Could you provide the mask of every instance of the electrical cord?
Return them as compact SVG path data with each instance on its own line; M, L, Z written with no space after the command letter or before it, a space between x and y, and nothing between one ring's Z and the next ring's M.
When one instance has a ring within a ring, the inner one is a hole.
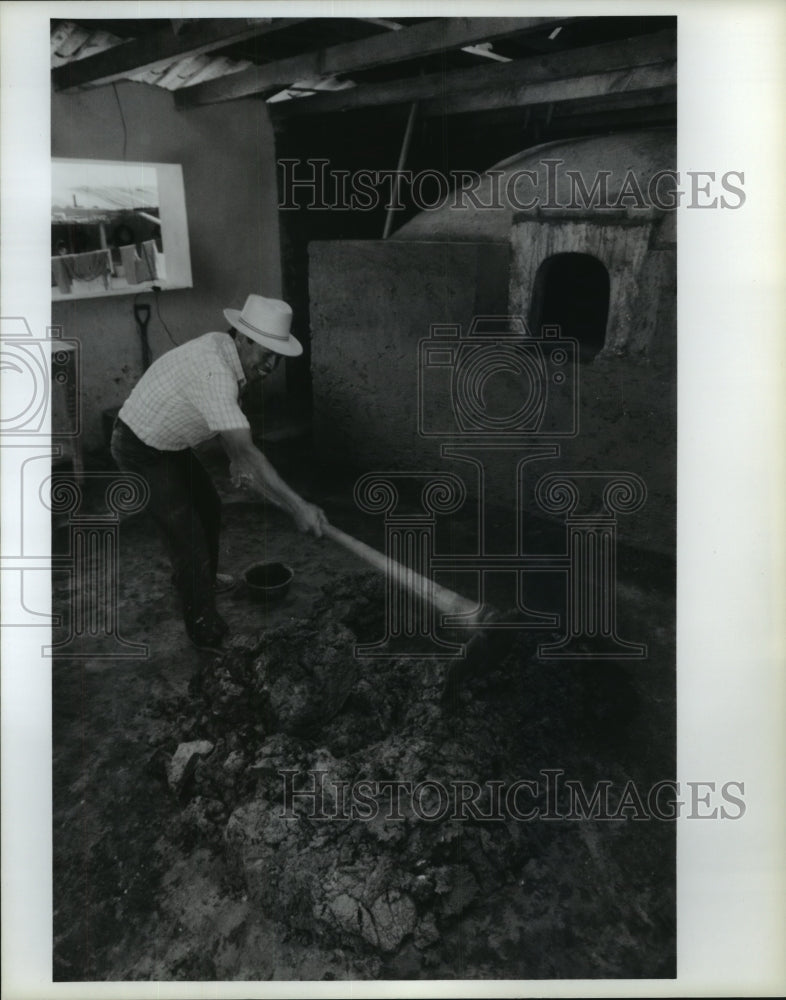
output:
M179 342L175 340L161 313L159 299L160 293L160 289L154 286L153 290L155 307L158 319L166 333L173 346L180 346ZM136 306L138 298L145 293L137 293L134 297L133 304Z
M174 346L180 346L178 342L173 337L161 314L159 301L160 297L160 289L154 288L154 301L158 318L165 330L170 340Z
M126 161L127 141L128 136L127 131L127 127L122 107L117 89L117 85L113 82L112 86L119 111L123 129L123 144L122 159Z

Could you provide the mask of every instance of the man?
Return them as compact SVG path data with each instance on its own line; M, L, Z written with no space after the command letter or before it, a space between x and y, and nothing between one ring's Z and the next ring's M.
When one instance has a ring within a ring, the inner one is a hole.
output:
M186 632L198 648L217 650L229 628L214 606L216 590L228 580L217 574L221 503L211 479L192 448L217 434L230 460L230 472L234 481L242 481L291 514L299 530L320 536L327 522L323 511L292 491L253 442L248 421L239 406L240 389L269 375L283 357L300 355L303 347L290 332L292 312L287 303L253 294L249 295L242 311L226 308L223 313L231 326L227 333L211 332L167 352L146 371L119 412L110 447L118 468L142 475L150 487L149 507L166 542L173 568L173 582L181 595Z

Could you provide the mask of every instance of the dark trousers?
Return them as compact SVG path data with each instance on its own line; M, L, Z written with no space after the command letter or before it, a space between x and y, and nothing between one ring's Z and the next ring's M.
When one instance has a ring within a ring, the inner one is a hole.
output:
M120 469L140 474L147 481L150 491L148 509L156 522L169 554L174 574L173 579L182 599L186 625L192 624L200 617L210 619L215 613L215 579L218 561L221 511L221 501L205 468L191 449L169 452L152 448L140 440L119 418L115 424L111 444L112 456Z

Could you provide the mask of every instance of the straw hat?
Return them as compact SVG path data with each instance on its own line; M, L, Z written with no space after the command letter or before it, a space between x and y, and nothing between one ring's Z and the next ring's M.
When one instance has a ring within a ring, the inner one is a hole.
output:
M281 355L294 357L303 353L302 345L290 332L292 317L291 307L284 301L251 294L247 299L242 311L226 308L223 314L234 329L270 350Z

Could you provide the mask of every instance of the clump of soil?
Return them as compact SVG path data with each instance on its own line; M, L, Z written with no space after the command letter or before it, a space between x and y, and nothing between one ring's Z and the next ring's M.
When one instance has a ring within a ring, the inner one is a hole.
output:
M210 731L221 737L227 724L262 726L265 732L298 732L332 717L341 709L356 681L357 663L353 656L355 637L344 625L325 618L312 619L294 619L287 623L255 634L237 636L217 668L202 679L201 697L213 720Z
M200 756L179 791L181 836L190 844L208 844L224 853L257 909L318 944L380 957L384 974L400 978L478 975L531 977L550 974L544 956L556 943L577 953L576 975L660 975L670 966L659 946L670 923L668 900L647 896L652 912L608 886L626 881L611 845L628 844L626 829L587 835L587 828L525 819L550 810L543 778L522 787L515 818L501 809L502 790L552 769L586 780L628 778L618 753L636 713L622 674L611 686L618 696L601 714L587 696L593 671L585 664L570 670L539 661L534 650L544 634L520 632L504 657L459 670L450 658L356 657L356 644L380 638L384 622L384 585L376 575L361 574L339 580L315 604L313 615L236 638L224 656L191 683L192 715L176 739L207 742L214 750ZM656 838L643 853L648 870L658 852L667 857L668 842Z

